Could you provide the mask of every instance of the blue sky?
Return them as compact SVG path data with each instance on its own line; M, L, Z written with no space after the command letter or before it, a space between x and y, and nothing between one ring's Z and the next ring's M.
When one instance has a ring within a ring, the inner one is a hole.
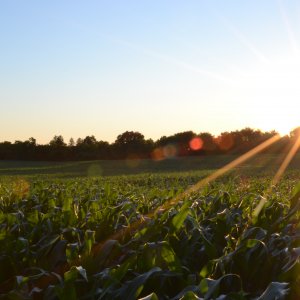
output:
M94 134L97 139L114 141L117 135L127 130L138 130L148 138L154 138L186 130L198 132L208 131L215 134L248 126L265 130L275 129L284 132L298 125L300 89L300 2L295 0L207 1L91 1L0 1L0 99L1 109L0 114L1 140L24 140L32 136L42 143L46 143L56 134L62 134L66 140Z

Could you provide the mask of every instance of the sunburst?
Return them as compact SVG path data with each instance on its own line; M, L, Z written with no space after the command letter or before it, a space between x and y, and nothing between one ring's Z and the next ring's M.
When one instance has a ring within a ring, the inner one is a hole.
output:
M221 74L201 69L169 56L138 45L117 39L113 39L114 42L141 52L148 56L155 58L170 64L175 65L206 77L227 83L246 91L251 89L255 92L250 96L257 96L262 87L267 90L269 100L266 112L263 116L263 120L258 121L257 127L264 129L272 127L278 131L282 135L288 134L292 128L298 126L298 101L295 97L299 91L298 83L300 79L300 57L298 44L292 30L287 16L284 9L283 4L279 1L279 9L286 27L293 54L291 55L287 54L282 57L273 57L270 55L266 55L236 27L224 17L219 14L227 27L233 34L254 56L258 64L254 66L250 66L241 78L235 78L227 77ZM282 138L278 135L274 135L273 137L254 148L200 181L147 215L143 218L111 236L109 239L121 239L124 235L129 234L154 216L159 211L168 209L193 193L198 191L206 185L222 176L277 142ZM254 211L253 215L258 216L266 201L268 194L279 182L290 163L300 147L300 134L295 140L272 180L271 185ZM264 95L260 94L258 98L252 97L256 113L263 100ZM274 104L273 98L280 89L283 93L284 97L279 105ZM101 249L105 242L103 242L94 249L96 254Z
M278 170L275 175L271 182L271 184L269 188L264 194L259 203L255 209L253 213L253 217L256 218L260 213L262 209L267 201L268 197L272 191L274 187L278 184L284 173L288 167L290 163L296 154L300 147L300 135L299 133L297 137L294 144L292 144L291 148L287 155L284 159Z

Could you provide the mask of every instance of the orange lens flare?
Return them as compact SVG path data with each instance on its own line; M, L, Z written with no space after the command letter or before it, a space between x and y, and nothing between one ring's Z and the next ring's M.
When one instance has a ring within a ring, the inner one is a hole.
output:
M152 152L151 156L153 160L158 161L165 159L164 158L163 150L160 146L159 148L157 148Z
M165 159L173 158L177 156L178 152L178 150L176 146L172 144L169 144L163 147L159 147L154 150L151 155L151 158L156 161L159 161Z
M13 184L12 191L13 189L13 194L14 194L19 197L22 198L26 197L28 195L30 188L30 184L24 179L19 179L13 182Z
M203 140L201 138L197 137L196 137L192 139L189 143L190 148L194 151L196 151L202 149L203 145Z
M226 151L232 148L234 144L234 140L231 134L225 134L216 139L216 142L220 149Z

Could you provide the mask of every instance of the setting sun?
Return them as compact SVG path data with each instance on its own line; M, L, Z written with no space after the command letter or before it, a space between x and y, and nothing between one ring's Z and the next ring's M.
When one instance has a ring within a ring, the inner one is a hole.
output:
M255 127L265 130L276 130L282 135L287 134L293 129L299 125L300 91L299 83L300 81L300 61L297 56L289 58L287 53L285 58L279 58L271 55L268 60L263 62L257 62L251 66L247 66L244 70L243 75L235 79L235 86L232 90L232 97L245 100L241 102L237 101L235 103L240 115L250 124L255 124Z

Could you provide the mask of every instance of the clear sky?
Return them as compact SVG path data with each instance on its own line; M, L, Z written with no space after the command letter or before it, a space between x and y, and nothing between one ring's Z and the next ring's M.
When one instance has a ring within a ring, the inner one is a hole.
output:
M0 140L25 140L32 136L40 143L47 143L54 135L62 134L65 140L92 135L101 140L114 141L117 135L127 130L136 130L153 139L191 129L197 133L207 131L216 134L249 126L266 130L275 129L283 133L300 124L300 2L296 0L253 0L249 1L231 0L197 0L105 1L57 0L45 1L1 0L0 5Z

